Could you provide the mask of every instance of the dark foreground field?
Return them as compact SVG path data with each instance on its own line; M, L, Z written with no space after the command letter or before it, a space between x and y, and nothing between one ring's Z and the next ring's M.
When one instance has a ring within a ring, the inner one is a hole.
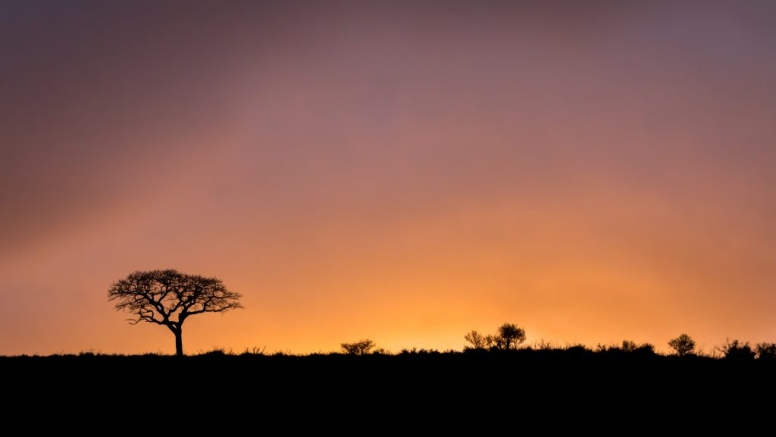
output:
M356 423L388 421L393 424L408 422L486 426L555 417L542 426L568 425L569 420L631 421L682 420L682 430L702 421L730 420L744 413L756 419L762 410L769 418L773 411L776 388L776 362L761 360L736 361L718 358L604 353L585 351L522 351L507 352L376 354L359 356L335 354L306 356L214 353L183 357L151 355L121 356L87 354L40 357L0 357L0 370L5 377L4 397L12 406L5 415L13 419L14 409L36 411L40 417L72 410L82 414L121 418L133 426L169 417L168 427L185 417L178 427L214 426L215 421L251 420L282 423L290 429L326 418L328 426L354 427Z
M604 353L588 351L543 351L524 350L503 352L430 352L394 354L345 355L336 353L299 356L279 354L274 355L209 353L183 357L156 355L123 356L86 353L71 355L0 357L0 369L5 377L25 379L44 393L70 389L105 394L140 389L197 393L198 391L249 392L283 396L293 393L345 393L362 397L379 397L399 391L427 396L526 392L548 398L558 394L570 395L607 392L623 396L660 391L678 396L695 394L744 391L773 385L776 374L776 362L761 360L733 360L696 356L682 357L653 354Z

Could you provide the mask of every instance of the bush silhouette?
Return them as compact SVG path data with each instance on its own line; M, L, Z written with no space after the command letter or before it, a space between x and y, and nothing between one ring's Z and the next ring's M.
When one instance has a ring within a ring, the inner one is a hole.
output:
M655 353L655 346L650 343L643 343L634 350L632 352L637 353L645 355L654 355Z
M351 343L342 343L341 347L344 353L351 355L366 355L375 347L375 343L369 339L364 339L359 341Z
M471 346L465 346L464 350L474 349L475 350L481 350L487 348L489 345L486 336L484 336L475 330L472 330L464 336L465 340L470 343Z
M757 359L761 360L776 361L776 343L758 343L755 348Z
M497 348L505 350L516 349L526 340L525 330L514 324L505 323L498 328L498 333L495 339Z
M757 354L751 347L748 342L743 342L743 343L736 339L732 341L726 340L726 343L720 347L718 349L726 359L735 360L753 360Z
M687 334L683 333L680 336L669 341L668 344L674 350L678 356L682 356L691 355L695 348L695 341Z
M496 350L504 350L517 349L526 339L525 330L515 324L505 323L498 328L497 334L483 336L475 330L471 331L463 337L471 346L464 346L464 350L481 350L485 349Z
M537 350L548 351L556 349L556 347L551 340L546 340L542 338L534 343L532 349Z

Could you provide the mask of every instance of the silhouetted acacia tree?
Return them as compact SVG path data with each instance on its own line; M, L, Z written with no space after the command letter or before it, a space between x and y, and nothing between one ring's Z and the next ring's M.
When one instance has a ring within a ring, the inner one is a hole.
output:
M176 356L183 356L182 335L182 325L189 316L209 312L222 312L243 307L239 302L241 295L226 288L220 279L184 274L172 269L166 270L137 271L114 283L108 291L108 301L116 301L115 310L126 310L136 316L128 321L133 325L142 321L165 326L175 335Z
M341 347L344 352L351 355L366 355L375 347L375 343L369 339L364 339L359 341L351 343L342 343Z
M673 339L668 342L668 345L675 350L676 354L680 356L685 356L693 353L695 346L695 341L687 334L683 333L678 337Z

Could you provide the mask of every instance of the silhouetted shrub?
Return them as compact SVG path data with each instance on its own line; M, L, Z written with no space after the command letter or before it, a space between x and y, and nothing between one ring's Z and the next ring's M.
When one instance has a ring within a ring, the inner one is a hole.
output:
M364 339L359 341L351 343L342 343L341 346L342 350L347 354L352 355L365 355L369 353L375 346L374 342L368 339Z
M506 350L513 349L517 349L526 339L525 330L514 324L506 323L499 327L496 342L498 348Z
M607 345L600 343L598 343L595 348L594 351L597 353L618 352L622 351L620 347L619 346L611 345Z
M638 347L636 343L633 341L627 340L623 340L622 343L621 349L625 352L631 352L635 351Z
M526 340L525 330L514 324L505 323L499 327L496 334L483 336L476 331L471 331L463 337L472 346L465 346L463 350L480 350L484 349L497 350L511 350L518 349L521 344Z
M552 350L556 349L556 348L551 341L543 339L538 340L540 341L535 342L532 348L536 350L541 350L545 351Z
M580 343L575 343L571 344L568 344L565 349L567 352L576 353L580 353L589 352L590 350L584 345Z
M756 353L751 347L748 342L743 342L743 343L736 339L732 341L726 340L725 344L717 348L723 355L725 359L734 360L754 360Z
M227 352L225 348L220 348L216 347L209 351L200 354L201 356L216 357L222 357L228 355L233 355L229 352Z
M772 361L776 361L776 343L758 343L755 348L757 359L764 360Z
M674 350L678 356L684 356L693 354L695 347L695 341L688 335L683 333L680 336L669 341L668 344Z
M464 339L472 345L463 347L465 350L470 349L480 350L488 347L488 343L485 336L479 333L475 330L472 330L464 336Z
M649 343L643 343L631 352L646 355L655 355L655 346Z
M486 335L485 338L486 348L489 349L498 349L498 344L499 342L496 335Z

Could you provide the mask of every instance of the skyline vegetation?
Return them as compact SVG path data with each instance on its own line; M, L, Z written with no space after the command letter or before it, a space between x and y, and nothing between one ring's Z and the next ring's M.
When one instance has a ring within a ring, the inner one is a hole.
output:
M726 339L724 343L707 351L697 345L689 334L683 333L667 342L672 351L665 353L659 352L651 342L639 343L626 339L619 343L603 344L599 343L592 347L581 343L567 342L563 344L544 339L536 340L530 344L526 344L526 331L514 323L501 324L494 335L484 335L475 330L467 332L463 337L466 343L461 350L450 349L444 350L421 348L403 348L398 353L381 347L373 340L366 337L354 342L342 342L338 351L295 354L288 350L284 351L266 352L266 346L249 348L239 353L220 347L215 347L210 350L197 352L188 356L277 356L297 357L329 355L362 356L376 355L385 356L426 355L492 354L501 355L505 353L557 352L582 353L596 355L633 355L641 357L673 357L685 359L722 359L740 361L750 361L754 360L776 362L776 342L761 342L753 344L737 339ZM130 355L120 354L102 354L93 350L69 354L52 354L47 356L168 356L161 352ZM42 356L22 354L15 357ZM15 356L1 355L6 358ZM186 356L175 353L179 357Z

